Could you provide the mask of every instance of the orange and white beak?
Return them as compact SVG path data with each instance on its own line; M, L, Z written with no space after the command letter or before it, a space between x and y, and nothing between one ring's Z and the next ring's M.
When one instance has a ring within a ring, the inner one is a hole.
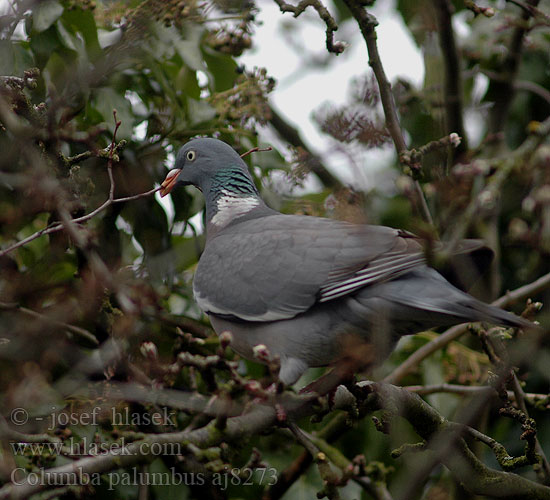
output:
M161 185L160 193L161 197L163 197L170 193L175 186L178 177L182 169L171 169L168 173L165 179Z

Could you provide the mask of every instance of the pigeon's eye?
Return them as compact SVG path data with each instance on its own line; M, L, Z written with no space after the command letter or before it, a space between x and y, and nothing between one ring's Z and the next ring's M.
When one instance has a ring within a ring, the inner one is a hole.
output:
M186 159L189 161L194 161L196 158L196 152L193 150L191 150L186 153Z

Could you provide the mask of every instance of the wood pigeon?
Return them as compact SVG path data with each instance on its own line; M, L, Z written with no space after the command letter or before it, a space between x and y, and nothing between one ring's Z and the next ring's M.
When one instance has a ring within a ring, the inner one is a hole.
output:
M532 327L532 323L503 310L483 303L452 285L439 273L428 266L420 239L408 232L383 226L361 225L319 217L282 214L268 207L263 201L243 160L231 146L214 138L200 138L189 141L178 151L175 168L168 173L160 191L163 197L178 185L193 185L202 191L206 202L207 238L193 281L194 296L201 309L208 314L216 334L228 331L232 334L232 348L247 359L254 359L255 346L265 346L271 356L280 356L279 380L285 384L293 384L310 367L342 363L355 359L356 366L367 366L385 359L401 336L416 333L430 328L472 321L485 321L503 326Z

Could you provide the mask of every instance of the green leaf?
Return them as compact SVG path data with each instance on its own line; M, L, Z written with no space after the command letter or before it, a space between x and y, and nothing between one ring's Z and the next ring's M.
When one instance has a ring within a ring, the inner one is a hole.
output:
M31 52L24 47L22 43L12 43L6 40L0 40L0 75L10 75L21 76L25 70L35 65Z
M398 0L397 4L398 10L402 17L405 25L409 30L418 46L422 47L427 32L425 28L425 13L430 11L431 6L427 0Z
M56 52L53 52L46 65L43 71L43 76L47 86L53 85L58 91L64 85L68 70L66 59ZM60 87L58 89L58 83Z
M237 75L237 64L234 59L229 56L219 53L209 48L205 48L203 51L203 56L209 69L209 73L212 77L210 81L212 89L216 92L220 92L232 88Z
M170 251L170 255L175 265L175 270L180 273L194 265L198 260L200 252L204 246L205 240L204 234L196 237L172 236L172 250Z
M75 9L71 10L67 10L64 12L61 20L66 28L74 33L77 32L81 33L84 39L85 45L90 57L92 59L100 55L102 51L98 39L98 30L91 10L86 10Z
M30 47L36 58L39 68L43 68L52 54L57 53L63 46L59 36L58 30L55 27L39 33L33 32L30 37Z
M183 94L191 98L198 100L200 99L200 89L196 75L196 73L185 66L182 66L179 70L174 81L175 87L177 90L181 90Z
M33 19L33 30L40 32L47 30L62 14L64 10L63 6L56 0L45 0L41 2L34 8L32 17Z

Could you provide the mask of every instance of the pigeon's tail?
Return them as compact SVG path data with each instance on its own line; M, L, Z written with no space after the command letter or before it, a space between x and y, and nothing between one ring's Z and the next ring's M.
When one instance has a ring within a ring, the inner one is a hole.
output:
M434 310L462 319L464 322L473 321L482 321L501 326L512 327L527 329L537 329L538 326L526 319L504 310L496 306L485 303L456 288L439 275L432 274L432 279L440 280L440 287L434 285L434 289L439 292L441 298L432 300Z
M464 309L464 316L473 318L471 320L483 321L502 326L529 329L539 328L538 326L532 322L526 319L504 310L498 307L486 304L469 296L467 303L463 305ZM458 306L460 309L461 305Z
M415 270L395 280L371 287L360 294L359 298L367 306L369 300L383 299L389 305L392 322L396 323L401 334L413 333L423 327L449 326L460 323L482 321L498 325L528 329L538 329L537 325L525 319L492 305L484 303L453 286L434 270L428 267ZM376 309L371 305L372 310Z

